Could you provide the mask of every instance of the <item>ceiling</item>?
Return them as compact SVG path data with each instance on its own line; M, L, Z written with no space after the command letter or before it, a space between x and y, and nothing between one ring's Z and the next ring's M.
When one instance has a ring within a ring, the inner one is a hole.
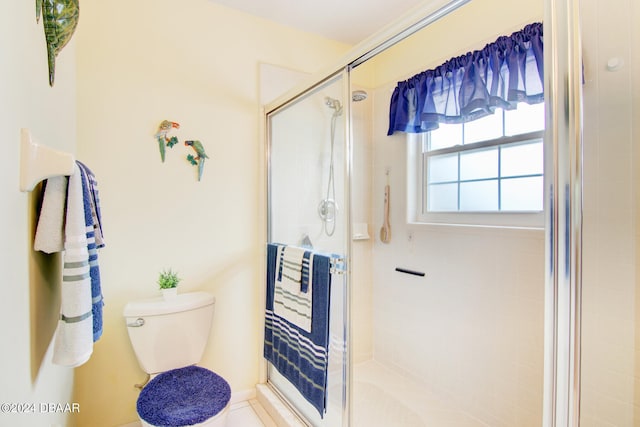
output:
M319 35L348 44L354 45L373 34L379 29L393 21L424 0L284 0L283 0L210 0L216 3L252 14L288 26Z

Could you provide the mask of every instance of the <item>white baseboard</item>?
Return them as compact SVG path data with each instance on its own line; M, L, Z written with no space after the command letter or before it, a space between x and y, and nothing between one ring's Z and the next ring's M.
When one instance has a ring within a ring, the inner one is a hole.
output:
M233 404L240 402L247 401L251 400L256 398L256 389L254 388L250 389L237 391L232 392L231 397L230 403Z

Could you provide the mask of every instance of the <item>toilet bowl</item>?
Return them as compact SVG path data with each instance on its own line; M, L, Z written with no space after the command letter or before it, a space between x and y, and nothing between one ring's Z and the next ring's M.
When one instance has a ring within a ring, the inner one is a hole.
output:
M212 321L215 298L204 291L180 294L172 300L166 300L161 297L138 301L131 301L125 306L124 314L130 339L140 366L152 377L151 381L142 389L136 405L142 426L154 427L158 426L169 427L187 426L200 427L225 427L230 402L231 390L227 381L215 372L196 365L202 357L207 342Z

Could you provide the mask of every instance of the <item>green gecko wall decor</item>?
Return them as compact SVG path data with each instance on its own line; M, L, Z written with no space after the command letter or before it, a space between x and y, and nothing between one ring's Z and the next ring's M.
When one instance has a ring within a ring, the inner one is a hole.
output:
M79 0L36 0L36 20L38 23L41 13L43 17L43 23L47 48L49 75L49 82L50 86L54 86L55 74L55 61L58 54L66 45L72 37L78 24L79 14Z

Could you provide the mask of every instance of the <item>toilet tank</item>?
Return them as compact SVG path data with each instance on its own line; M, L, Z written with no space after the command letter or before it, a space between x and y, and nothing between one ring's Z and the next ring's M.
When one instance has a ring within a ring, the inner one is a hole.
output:
M149 374L153 374L196 364L201 360L209 335L212 322L215 297L207 292L192 292L179 294L172 299L166 300L162 297L142 300L132 301L125 306L123 314L125 318L130 339L141 368Z

